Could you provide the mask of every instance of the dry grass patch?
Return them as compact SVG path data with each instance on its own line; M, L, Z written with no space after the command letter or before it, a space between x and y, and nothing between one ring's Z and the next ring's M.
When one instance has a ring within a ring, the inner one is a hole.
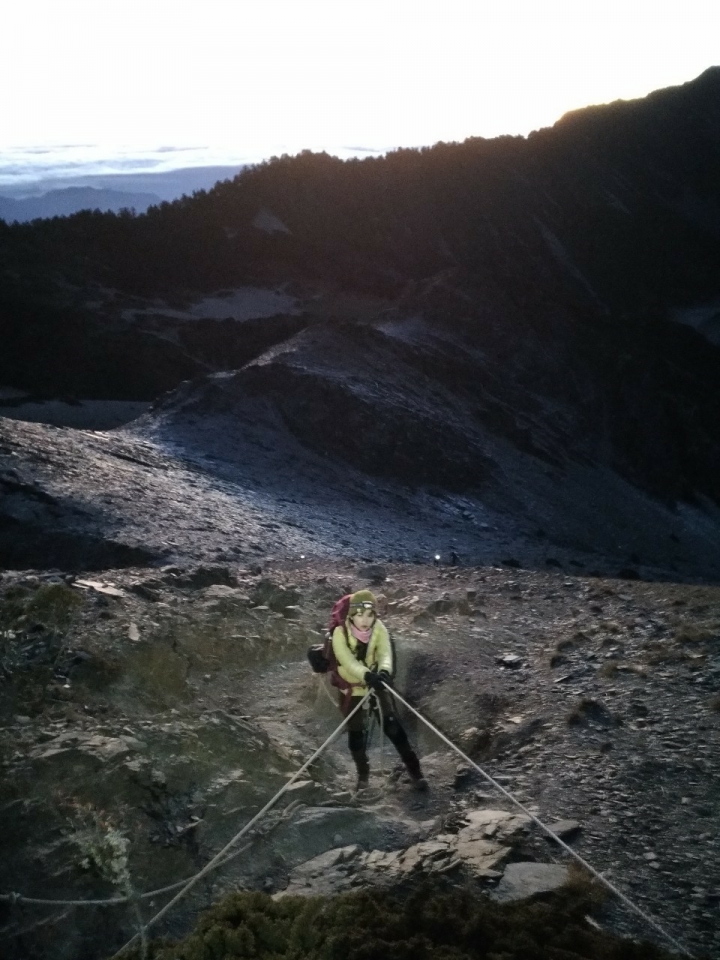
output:
M652 666L657 665L662 665L686 663L696 666L700 666L705 659L704 653L691 652L679 646L666 642L659 642L648 648L648 652L647 663Z
M566 638L558 641L555 648L556 652L561 653L561 652L571 650L576 648L579 640L583 640L587 639L585 635L581 633L577 633L571 638Z
M578 726L593 722L606 726L613 724L615 721L611 714L603 704L596 700L591 698L582 698L570 712L566 718L569 726Z
M604 663L597 672L597 676L598 676L604 679L615 677L618 671L618 664L616 661L610 660Z
M555 668L567 662L564 654L575 650L581 642L589 640L587 635L579 631L574 634L572 638L565 638L558 641L555 646L554 651L550 658L550 667Z
M585 900L595 906L600 906L608 900L611 892L601 883L584 867L577 861L573 860L567 864L568 879L563 888L573 895Z
M676 642L684 644L702 644L720 640L720 623L715 622L708 624L687 624L680 627L675 634L675 638Z

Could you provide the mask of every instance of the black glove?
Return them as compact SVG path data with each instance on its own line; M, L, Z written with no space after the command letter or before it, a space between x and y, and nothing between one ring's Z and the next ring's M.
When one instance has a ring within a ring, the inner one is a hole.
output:
M381 683L387 684L390 687L392 687L392 678L390 673L386 670L380 670L377 675L378 681Z
M367 671L364 677L364 681L367 686L374 690L378 690L382 689L380 675L371 671Z

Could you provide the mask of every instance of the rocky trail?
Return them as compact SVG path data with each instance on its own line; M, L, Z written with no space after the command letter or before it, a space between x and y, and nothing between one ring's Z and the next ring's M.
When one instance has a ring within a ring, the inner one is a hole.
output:
M697 954L713 955L718 946L718 776L720 772L720 588L697 585L647 583L488 567L456 569L389 564L383 569L307 560L242 567L180 566L115 570L92 576L7 571L0 582L3 641L2 815L5 826L1 890L65 900L118 895L110 863L124 863L135 889L150 890L195 874L310 755L339 722L339 714L304 659L335 596L369 581L383 601L399 650L398 690L530 810L569 838L577 851ZM567 859L502 797L410 717L406 726L421 755L432 790L426 796L412 792L389 745L373 740L371 789L355 797L349 757L342 735L252 839L250 848L203 883L168 918L165 932L179 937L192 925L198 910L237 887L281 893L318 893L409 882L421 876L476 884L500 899L555 886L567 878ZM1 904L3 954L10 957L89 957L108 952L134 930L130 915L92 910L50 910ZM595 919L608 930L651 939L655 934L608 900ZM164 901L147 904L150 916Z

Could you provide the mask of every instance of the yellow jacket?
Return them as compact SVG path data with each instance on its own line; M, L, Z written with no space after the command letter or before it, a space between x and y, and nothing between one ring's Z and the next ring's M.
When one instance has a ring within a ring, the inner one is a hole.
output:
M352 684L352 696L363 696L369 691L363 680L366 672L376 667L378 671L385 670L392 674L393 666L392 649L388 632L381 620L375 619L364 662L357 660L356 653L359 642L353 635L350 628L352 622L346 621L345 627L336 627L332 636L332 648L338 664L338 673L343 679Z

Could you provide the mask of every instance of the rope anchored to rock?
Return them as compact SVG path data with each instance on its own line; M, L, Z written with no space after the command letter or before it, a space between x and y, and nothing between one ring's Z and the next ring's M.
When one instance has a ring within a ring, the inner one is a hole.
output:
M653 918L634 903L558 836L550 827L545 824L516 798L513 794L498 783L495 779L472 760L456 745L418 711L413 707L395 690L386 686L386 689L420 720L438 737L477 771L489 783L498 790L578 862L593 876L628 907L685 956L693 958L688 949L660 926Z
M216 856L212 858L202 870L184 884L181 890L124 945L113 956L110 960L115 960L123 954L127 948L143 937L144 932L154 925L176 904L204 877L214 869L221 865L227 852L267 813L334 740L358 710L362 709L370 694L368 693L357 705L334 731L303 765L251 820L234 836Z
M163 917L203 878L215 869L224 865L246 850L249 845L230 852L240 839L248 833L279 800L337 737L357 711L361 710L372 694L369 692L312 755L250 821L193 877L160 889L133 897L120 897L103 900L51 900L25 897L17 893L0 894L0 900L12 905L21 903L62 906L109 906L132 902L137 909L139 900L156 897L180 888L178 893L146 923L140 923L138 932L114 954L111 960L116 960L131 946L139 940L145 944L147 931ZM684 956L692 958L690 951L593 867L496 780L484 770L409 703L394 689L384 685L389 692L438 737L544 832L625 905L651 927ZM382 713L380 713L380 726L382 732Z

